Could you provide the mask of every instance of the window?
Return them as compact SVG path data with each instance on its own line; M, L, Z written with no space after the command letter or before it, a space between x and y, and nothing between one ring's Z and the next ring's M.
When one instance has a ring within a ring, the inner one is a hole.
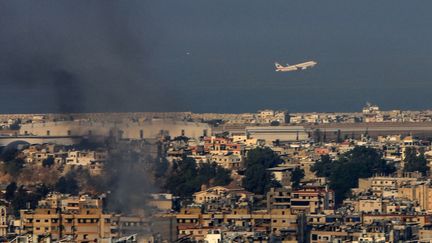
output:
M50 136L50 130L47 130L46 133L47 136Z
M206 137L208 132L207 129L204 129L203 132L203 136Z
M181 136L185 136L185 130L183 128L181 131Z
M92 130L88 130L88 135L91 136L92 134Z
M68 130L67 133L68 136L71 136L71 130Z
M140 139L143 139L144 135L143 130L140 130Z

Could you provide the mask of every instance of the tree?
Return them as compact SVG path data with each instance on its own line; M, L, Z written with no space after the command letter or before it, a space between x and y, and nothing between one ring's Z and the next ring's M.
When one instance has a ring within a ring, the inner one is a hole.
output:
M41 199L39 195L32 193L28 191L22 186L20 186L12 200L11 205L13 209L15 216L19 216L19 210L22 209L28 208L33 210L36 206L39 200Z
M351 189L358 186L358 179L371 177L375 174L390 174L394 172L395 168L393 164L389 164L384 160L382 158L382 154L378 151L372 148L362 146L358 146L353 149L341 155L338 160L333 161L327 156L322 156L320 161L319 161L310 169L313 171L319 176L324 176L330 179L329 187L335 191L336 202L339 203L346 197L347 197Z
M304 175L304 170L298 167L296 167L292 172L291 177L292 187L294 188L298 188L300 184L300 181L304 178L305 174Z
M216 173L212 179L213 181L213 185L228 185L232 180L231 175L231 171L227 169L220 167L222 166L217 166L216 169Z
M329 155L322 155L320 160L316 161L311 168L311 171L315 173L318 177L328 177L331 175L332 169L332 165L333 161L331 159Z
M52 189L44 184L42 184L37 187L35 192L39 198L45 198L50 192L51 190Z
M209 185L213 186L220 185L226 185L231 182L230 171L219 166L215 163L211 164L205 164L197 165L194 159L190 158L184 158L184 159L173 165L173 169L166 182L165 187L167 189L172 193L176 195L185 197L189 197L195 192L199 191L202 185Z
M51 191L48 187L43 184L37 186L34 192L26 190L23 185L18 188L15 182L11 182L6 189L5 199L11 202L11 206L15 215L15 216L19 216L19 210L26 208L34 209L39 201L47 195Z
M226 185L230 183L231 182L230 171L217 165L216 163L211 163L213 164L206 163L208 164L202 164L198 166L198 181L200 184L217 185Z
M20 125L21 121L22 120L18 119L13 122L15 123L13 123L8 127L12 130L19 130L21 126Z
M53 157L49 157L45 159L42 161L42 166L44 167L48 167L48 168L52 166L53 165L55 161Z
M72 177L60 177L60 178L56 184L55 186L55 190L58 192L66 194L78 195L79 191L79 189L78 182Z
M280 122L278 121L272 121L270 124L270 126L279 126L280 124Z
M9 201L13 199L16 191L17 189L17 184L14 182L12 182L6 187L5 198L8 202Z
M257 194L265 194L271 187L275 187L280 186L275 180L273 176L267 169L275 166L281 162L281 160L277 154L269 148L257 148L249 151L245 163L246 167L245 176L243 180L243 185L247 190Z
M163 158L159 158L153 161L153 171L156 178L160 178L164 176L167 172L169 168L169 163L165 157L161 157Z
M427 161L424 155L424 151L420 151L419 155L417 155L417 149L416 149L412 147L407 147L405 151L405 156L404 163L405 161L404 171L407 172L413 172L417 171L421 173L423 174L421 175L426 175L429 170L429 168L427 165Z
M19 175L25 163L23 159L19 158L14 159L9 161L6 161L4 165L5 172L15 178Z
M0 160L5 162L10 161L16 158L17 155L19 151L15 148L1 147L0 150L1 151L0 156Z

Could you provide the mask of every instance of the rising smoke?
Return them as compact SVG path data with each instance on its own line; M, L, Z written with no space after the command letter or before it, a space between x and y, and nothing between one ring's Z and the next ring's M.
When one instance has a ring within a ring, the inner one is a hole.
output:
M171 110L175 109L174 94L168 94L169 90L152 77L150 63L153 56L158 54L152 51L158 44L163 30L152 21L151 10L145 0L133 1L113 1L109 0L93 1L76 0L72 1L0 1L0 79L2 104L16 103L9 112L53 112L68 113L100 111L134 111ZM114 209L122 209L127 210L143 207L148 194L157 190L150 179L149 173L142 158L132 156L130 148L113 148L113 157L107 165L109 172L108 184L111 195L110 206ZM11 92L17 95L11 98ZM142 155L145 151L138 151Z
M90 1L77 0L73 1L0 1L0 81L3 104L14 103L15 112L68 112L169 110L175 108L171 98L176 96L168 87L153 77L150 64L153 56L158 54L153 51L163 36L163 29L154 22L148 1ZM9 101L11 93L16 94L13 101ZM165 97L162 101L159 97Z
M161 189L161 185L158 185L155 175L158 168L162 165L160 160L163 155L159 149L158 143L143 141L135 141L131 142L122 142L116 143L109 150L109 159L105 165L106 169L106 174L109 178L107 184L108 188L107 207L112 211L127 213L135 213L139 214L152 212L152 208L147 205L151 193L158 193Z

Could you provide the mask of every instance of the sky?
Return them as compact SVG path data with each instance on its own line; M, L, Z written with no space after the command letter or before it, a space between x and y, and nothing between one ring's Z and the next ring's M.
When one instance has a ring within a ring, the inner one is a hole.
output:
M324 1L262 0L148 0L38 1L0 0L0 112L4 113L165 111L222 112L252 112L263 108L284 109L295 112L328 111L359 111L367 101L378 104L384 109L430 109L432 105L432 28L431 1L425 0L402 1L398 0L363 1L329 0ZM319 64L309 70L282 73L274 71L274 62L293 64L314 59Z

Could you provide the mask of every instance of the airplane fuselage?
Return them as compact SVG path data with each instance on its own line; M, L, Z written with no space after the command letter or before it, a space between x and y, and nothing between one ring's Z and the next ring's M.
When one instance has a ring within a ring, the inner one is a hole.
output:
M315 66L318 63L315 61L307 61L309 62L299 63L299 64L283 66L276 62L275 64L276 68L276 70L274 71L281 72L286 72L291 71L304 70L311 67Z

